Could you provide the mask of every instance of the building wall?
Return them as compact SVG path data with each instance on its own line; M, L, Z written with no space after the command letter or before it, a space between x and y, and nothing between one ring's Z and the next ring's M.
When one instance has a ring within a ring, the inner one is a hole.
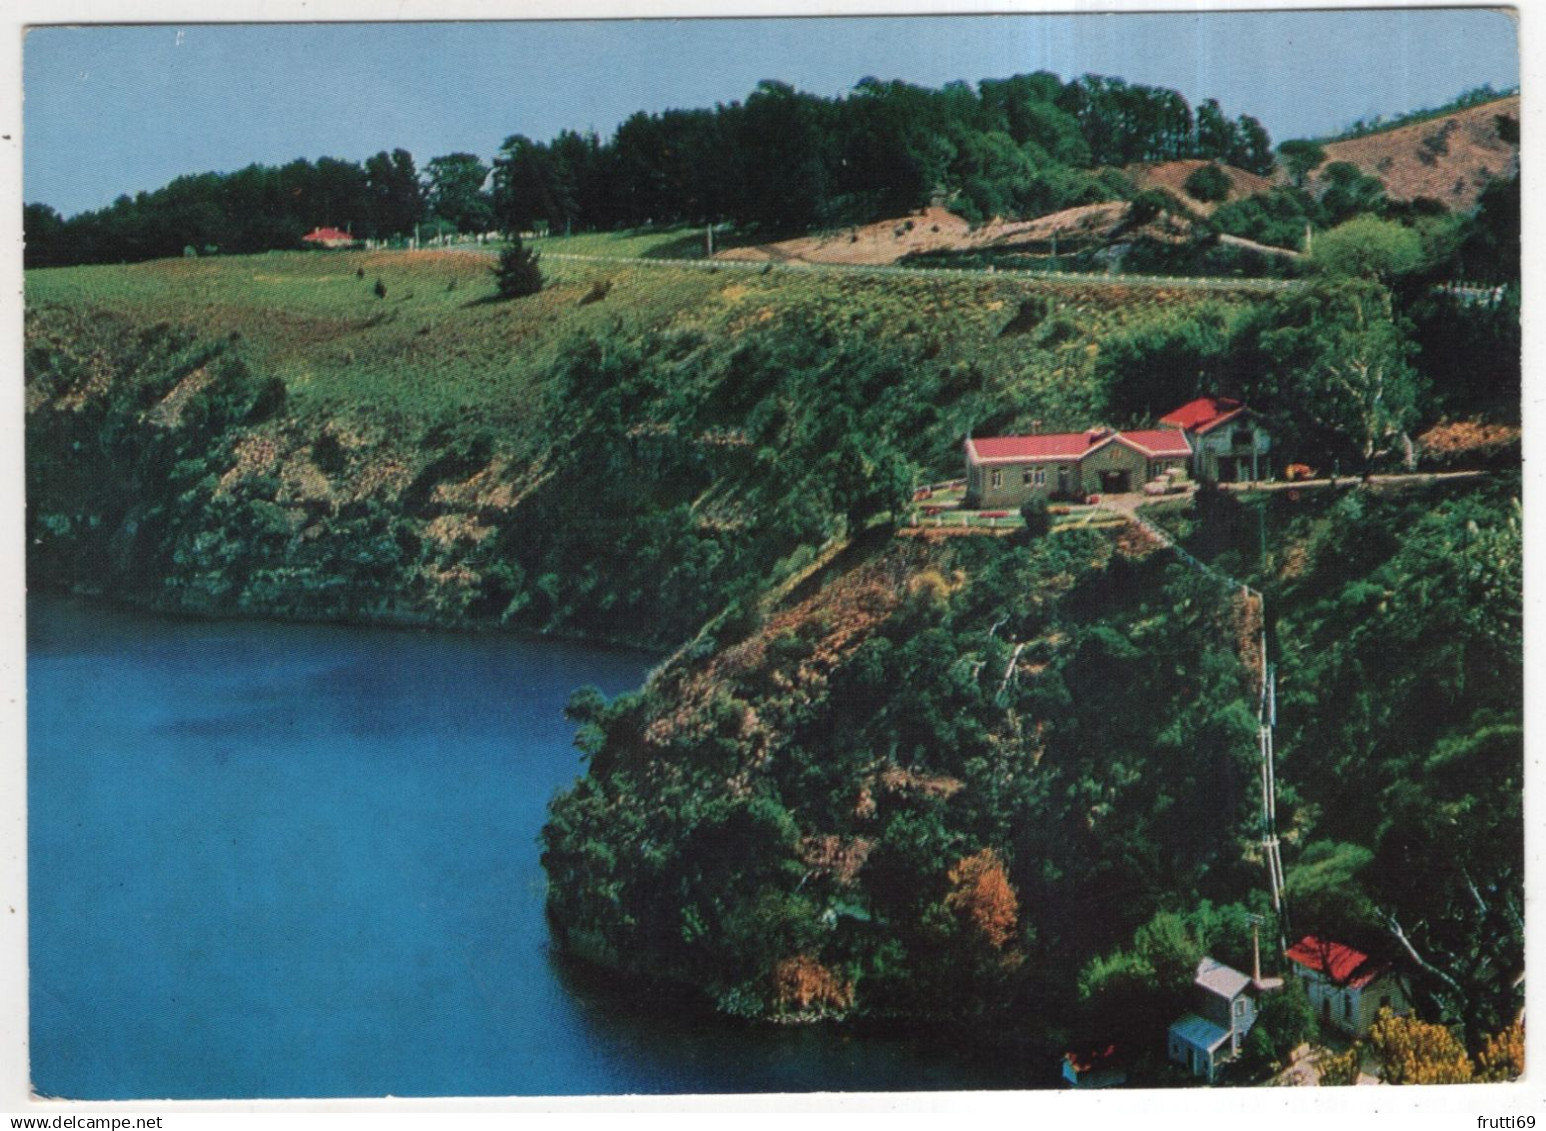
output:
M979 465L968 462L967 483L969 503L983 509L1015 509L1033 497L1050 498L1060 496L1060 484L1066 484L1069 492L1080 493L1078 467L1074 460L1056 462L1044 461Z
M1254 1022L1256 1002L1249 992L1242 992L1232 999L1227 999L1218 994L1199 988L1197 1005L1199 1014L1219 1027L1244 1033L1248 1031Z
M1237 426L1230 422L1202 436L1190 435L1196 454L1196 473L1201 479L1213 482L1235 480L1239 478L1236 469L1236 461L1245 461L1244 468L1245 477L1250 479L1252 472L1251 459L1255 459L1255 477L1264 479L1269 473L1270 436L1253 422ZM1249 431L1250 438L1239 444L1236 432Z
M1104 492L1102 473L1125 470L1129 476L1128 491L1140 491L1147 480L1148 460L1143 454L1119 442L1109 443L1085 456L1080 465L1084 494L1099 494Z
M1409 1004L1397 980L1392 977L1384 976L1358 991L1353 991L1355 998L1354 1010L1357 1027L1355 1031L1358 1036L1365 1035L1378 1018L1382 1003L1387 1004L1394 1014L1401 1016L1410 1011Z
M1300 975L1317 1020L1326 1020L1339 1029L1359 1037L1365 1036L1376 1019L1383 1000L1388 997L1390 1007L1398 1016L1410 1012L1410 1005L1397 980L1389 976L1382 977L1360 989L1335 986L1317 972L1305 970Z
M1198 1048L1172 1032L1167 1035L1168 1051L1168 1059L1183 1066L1194 1075L1206 1079L1210 1084L1214 1080L1218 1064L1215 1054L1205 1049ZM1225 1054L1229 1046L1224 1044L1218 1051L1219 1056Z

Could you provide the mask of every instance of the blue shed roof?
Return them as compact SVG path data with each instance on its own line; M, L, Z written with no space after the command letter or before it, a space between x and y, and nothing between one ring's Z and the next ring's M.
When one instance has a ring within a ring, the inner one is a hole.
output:
M1215 1049L1230 1038L1230 1032L1194 1014L1188 1014L1171 1024L1170 1033L1178 1037L1191 1046L1211 1053Z

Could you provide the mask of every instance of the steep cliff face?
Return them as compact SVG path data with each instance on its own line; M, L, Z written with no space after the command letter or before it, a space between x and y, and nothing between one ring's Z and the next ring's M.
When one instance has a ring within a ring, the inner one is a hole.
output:
M500 525L513 511L524 483L506 456L446 436L442 447L406 448L370 422L340 417L318 431L288 411L285 382L249 369L237 341L208 341L164 323L143 329L113 316L52 310L30 316L27 327L28 576L34 587L78 589L180 613L460 625L499 624L514 597L507 567L495 562Z
M1059 333L1004 332L1028 285L1000 280L800 277L599 264L562 267L541 294L509 304L490 301L486 264L471 255L266 256L33 272L26 283L29 575L34 585L88 589L178 612L524 628L672 647L903 502L916 476L950 473L966 428L1026 419L1088 420L1105 399L1091 372L1098 334L1114 325L1165 315L1192 297L1157 290L1139 305L1119 288L1062 288L1031 303Z
M1150 546L1124 549L1105 532L1070 530L1031 543L992 538L890 539L856 547L751 625L731 625L662 668L643 691L608 704L585 692L572 703L590 773L554 804L544 843L551 913L560 939L578 954L622 969L690 984L730 1012L776 1017L895 1016L996 1024L1039 1040L1078 1021L1081 966L1125 936L1162 893L1250 886L1239 840L1252 812L1250 678L1236 655L1233 603L1196 578L1170 575Z

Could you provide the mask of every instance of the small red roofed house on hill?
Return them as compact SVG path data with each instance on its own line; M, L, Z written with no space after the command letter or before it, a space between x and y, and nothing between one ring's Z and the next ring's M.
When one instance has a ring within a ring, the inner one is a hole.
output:
M965 445L968 506L994 508L1019 506L1033 498L1080 498L1093 494L1116 494L1139 490L1148 482L1171 475L1184 475L1193 451L1184 434L1170 428L1120 432L1101 428L1078 432L967 439Z
M1159 422L1162 427L1181 432L1191 443L1193 454L1192 473L1200 482L1239 482L1259 480L1268 467L1266 457L1270 449L1270 437L1248 407L1241 402L1230 398L1208 396L1198 398L1165 415Z
M1409 999L1399 978L1388 964L1372 960L1368 955L1347 945L1306 935L1287 950L1286 956L1294 965L1294 974L1301 979L1317 1018L1357 1037L1364 1037L1382 1009L1387 1008L1400 1017L1410 1011Z
M320 227L302 237L303 242L309 246L330 249L347 248L355 246L357 242L351 233L330 227Z

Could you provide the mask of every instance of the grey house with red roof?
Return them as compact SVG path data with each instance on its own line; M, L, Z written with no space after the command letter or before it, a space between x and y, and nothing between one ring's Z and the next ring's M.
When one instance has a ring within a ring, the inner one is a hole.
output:
M1307 935L1287 950L1286 957L1293 963L1294 974L1301 980L1317 1018L1357 1037L1365 1037L1381 1010L1387 1008L1400 1017L1410 1012L1409 997L1399 977L1389 964L1377 961L1353 947Z
M1084 432L966 439L965 446L968 507L1014 508L1034 498L1080 498L1096 494L1115 494L1141 490L1146 483L1168 476L1185 475L1193 450L1184 433L1174 429L1119 431L1093 428Z
M1219 397L1201 397L1160 418L1159 428L1119 431L1100 427L1084 431L966 439L965 447L968 508L1012 508L1035 498L1077 499L1092 495L1132 493L1155 481L1191 477L1204 482L1258 481L1269 469L1270 437L1252 411L1240 401Z
M1212 396L1198 398L1160 418L1159 425L1179 432L1187 438L1192 449L1192 475L1201 482L1242 482L1259 480L1269 468L1267 458L1271 445L1270 437L1252 411L1239 400Z

